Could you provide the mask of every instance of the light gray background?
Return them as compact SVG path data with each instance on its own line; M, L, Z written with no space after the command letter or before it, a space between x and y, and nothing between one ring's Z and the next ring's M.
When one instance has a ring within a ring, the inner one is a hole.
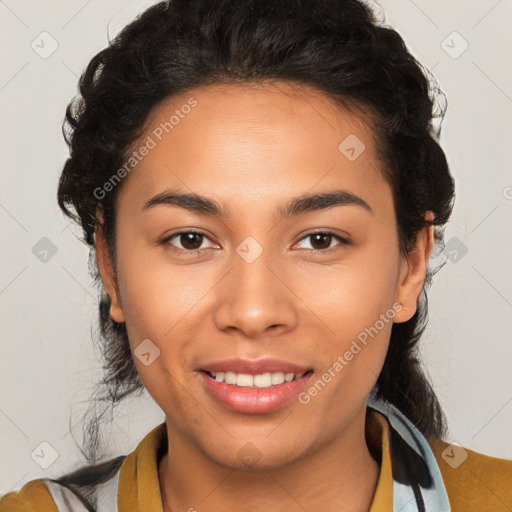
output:
M76 92L77 78L91 58L107 44L107 30L112 37L144 7L155 2L118 0L82 0L52 1L0 0L2 66L0 80L1 124L1 171L0 217L1 227L0 324L2 356L0 360L0 494L19 488L27 481L44 476L57 477L81 459L68 427L69 415L77 438L81 440L79 420L101 369L89 338L97 316L96 295L87 272L88 249L75 238L80 233L62 216L56 202L57 180L68 153L60 131L66 105ZM511 135L512 107L512 68L509 63L512 45L512 0L380 0L388 23L400 32L416 57L434 73L449 102L442 139L456 183L456 206L445 236L457 249L435 278L430 294L430 321L421 349L436 390L451 424L450 440L486 454L512 458L512 336L512 246L510 227L512 214ZM148 431L165 418L148 394L121 406L109 432L112 456L130 452ZM57 253L43 263L31 250L42 237L47 237L56 245ZM55 53L43 59L31 46L33 40L40 53L51 49L50 37L39 35L46 30L59 43ZM51 460L51 448L41 442L49 443L59 456L46 470L40 466ZM464 46L464 39L470 47L457 58L453 58ZM436 261L443 261L448 254L438 254Z

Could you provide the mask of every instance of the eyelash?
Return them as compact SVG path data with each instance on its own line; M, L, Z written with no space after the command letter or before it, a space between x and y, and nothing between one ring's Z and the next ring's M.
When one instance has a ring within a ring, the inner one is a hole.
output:
M196 230L188 230L175 233L167 237L161 241L161 245L170 246L171 250L179 254L184 254L188 256L199 255L205 249L200 249L188 250L176 248L169 243L172 239L181 235L193 233L195 234L202 235L209 240L209 238L206 233ZM348 239L329 231L315 231L307 234L300 239L299 242L310 237L318 234L327 235L338 240L340 246L347 246L352 244ZM335 250L337 246L326 249L306 249L315 254L324 254L329 252Z

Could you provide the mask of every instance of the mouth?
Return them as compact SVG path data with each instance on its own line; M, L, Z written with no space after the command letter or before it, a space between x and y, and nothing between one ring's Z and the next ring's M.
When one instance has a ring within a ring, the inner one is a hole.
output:
M201 378L203 388L209 397L222 407L238 413L251 415L271 413L292 404L294 400L298 401L298 395L305 387L313 374L313 369L298 373L286 372L266 372L256 374L202 370L198 372Z

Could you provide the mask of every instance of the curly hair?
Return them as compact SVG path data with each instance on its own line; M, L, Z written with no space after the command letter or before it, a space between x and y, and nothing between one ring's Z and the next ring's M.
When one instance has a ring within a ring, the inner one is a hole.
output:
M124 163L131 145L141 136L150 113L167 97L204 85L276 81L312 86L340 105L363 116L373 130L384 176L391 185L397 221L400 251L404 255L411 249L421 229L433 223L436 248L444 243L444 226L451 214L455 195L454 186L445 155L439 144L441 123L446 111L445 98L431 74L411 55L400 35L378 18L372 8L358 0L169 0L150 7L122 30L105 48L92 58L79 80L79 94L67 107L63 131L70 153L61 174L58 191L58 202L61 209L82 227L85 242L94 250L93 234L99 221L97 213L101 207L107 246L115 265L115 206L120 186L98 200L95 193ZM426 290L437 270L429 267L418 302L417 311L409 321L393 325L388 353L375 387L376 393L396 406L429 438L442 438L448 426L441 407L423 368L417 344L426 326L428 305ZM99 327L97 339L104 361L104 377L96 389L84 428L87 460L97 460L101 454L99 447L101 420L107 410L143 387L132 358L125 323L115 323L109 316L110 299L102 290L99 305ZM92 272L101 291L101 281L96 267ZM424 218L426 210L434 213L433 222Z

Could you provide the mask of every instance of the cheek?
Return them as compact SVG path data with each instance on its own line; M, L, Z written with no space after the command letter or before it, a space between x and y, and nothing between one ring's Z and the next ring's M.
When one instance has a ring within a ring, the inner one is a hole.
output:
M374 324L379 317L393 306L399 269L397 249L391 244L377 241L367 244L359 250L349 253L336 264L324 265L310 265L303 268L300 279L295 278L294 289L299 297L309 306L312 312L324 321L338 337L345 339L356 336L359 331Z
M133 244L130 251L119 252L118 265L118 274L122 305L130 345L135 366L146 389L160 407L167 412L174 411L179 417L190 404L190 397L183 384L186 380L185 354L188 350L189 340L194 338L190 333L193 314L189 317L190 311L201 296L197 287L191 284L192 272L181 267L159 264L152 260L147 248Z
M160 338L164 337L173 327L201 298L200 282L197 277L197 272L192 266L180 265L173 265L165 260L159 248L149 247L141 243L130 244L130 250L119 254L118 263L118 272L121 295L122 306L126 321L127 327L140 336Z
M181 384L188 378L194 349L194 341L200 338L198 332L204 324L203 319L198 317L207 290L215 284L216 279L212 279L211 285L205 272L200 273L191 265L172 265L161 256L155 257L159 250L135 243L124 245L130 247L130 251L119 251L118 264L118 274L122 306L130 345L137 370L147 390L162 407L173 408L187 406L187 395L183 393ZM137 355L150 352L151 363L147 365Z
M355 404L370 392L380 372L386 356L392 327L397 308L393 307L398 273L398 250L391 244L385 244L385 239L366 245L336 267L318 266L303 282L299 296L308 298L304 300L320 322L316 321L316 330L321 328L323 336L315 344L313 350L322 355L322 366L317 377L324 382L328 381L329 390L317 403L319 408L326 407L341 397ZM322 382L315 387L322 390ZM313 394L317 393L316 389L310 388Z

